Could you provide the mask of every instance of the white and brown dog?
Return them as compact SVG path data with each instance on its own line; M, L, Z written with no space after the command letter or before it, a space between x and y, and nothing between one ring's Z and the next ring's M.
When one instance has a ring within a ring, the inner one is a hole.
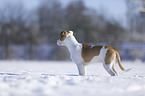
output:
M76 39L73 35L73 31L64 31L60 33L61 37L58 41L57 39L57 44L60 46L66 46L68 49L70 53L70 58L71 56L72 61L76 63L79 73L79 75L85 75L85 66L89 64L88 63L96 62L100 62L100 61L102 62L104 67L108 73L112 76L114 76L118 75L114 68L114 63L116 62L116 58L117 59L119 67L123 70L125 71L126 70L122 67L120 59L120 55L119 54L116 50L109 46L101 45L87 45L79 43L78 43Z

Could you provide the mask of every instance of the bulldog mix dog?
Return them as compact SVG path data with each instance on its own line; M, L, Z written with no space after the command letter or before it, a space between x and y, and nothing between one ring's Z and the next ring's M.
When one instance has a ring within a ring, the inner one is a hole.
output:
M127 71L131 69L129 69L125 70L122 66L121 64L120 57L119 53L116 50L109 46L101 45L87 45L79 43L78 42L74 36L73 35L73 31L64 31L60 33L60 37L61 36L59 40L57 40L57 44L60 46L66 46L68 49L70 53L70 58L71 56L72 61L76 63L79 73L79 75L85 75L85 66L89 64L89 63L102 62L105 69L111 76L116 76L118 75L114 68L114 64L115 64L117 58L117 61L120 68L124 71Z

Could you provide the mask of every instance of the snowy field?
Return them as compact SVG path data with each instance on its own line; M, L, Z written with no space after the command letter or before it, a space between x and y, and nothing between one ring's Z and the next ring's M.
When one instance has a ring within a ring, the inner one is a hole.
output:
M101 63L89 65L87 68L86 76L78 76L77 68L76 67L74 63L69 61L64 62L42 61L0 61L0 96L145 96L145 64L139 61L131 62L122 62L122 64L127 70L127 68L131 68L133 69L128 72L124 72L120 70L117 64L116 65L116 70L119 74L119 76L112 77L108 75L108 74L103 67Z

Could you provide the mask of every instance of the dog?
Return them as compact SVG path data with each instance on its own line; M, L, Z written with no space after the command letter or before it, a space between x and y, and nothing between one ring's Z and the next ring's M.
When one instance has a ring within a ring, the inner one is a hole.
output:
M89 64L90 63L102 62L105 69L111 76L116 76L119 74L115 71L114 67L114 63L115 64L117 58L117 61L120 68L124 71L127 71L131 69L125 70L121 64L120 56L118 52L119 51L117 51L111 47L110 46L102 45L87 45L79 43L78 42L74 36L73 35L73 31L63 31L60 33L60 37L61 36L59 40L57 40L57 45L62 46L66 46L68 49L70 53L70 56L73 62L76 63L78 69L79 75L85 75L85 66Z

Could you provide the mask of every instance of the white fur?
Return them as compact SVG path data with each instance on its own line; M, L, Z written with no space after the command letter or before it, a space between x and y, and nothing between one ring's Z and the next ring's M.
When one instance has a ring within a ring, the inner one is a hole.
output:
M79 75L85 75L85 66L89 64L89 63L85 63L81 55L82 49L82 44L77 42L77 41L73 35L73 34L72 30L70 35L69 33L68 37L67 35L64 41L57 40L57 44L61 46L62 46L62 45L67 47L70 53L70 57L72 60L72 61L76 63L79 73ZM101 49L100 53L99 55L94 57L91 61L90 63L100 62L103 62L106 54L106 50L108 49L105 49L104 45ZM108 65L108 66L104 64L104 67L106 70L110 75L114 75L114 74L110 72L109 68L110 68L110 65ZM108 69L109 71L107 71Z
M113 71L112 67L114 63L108 64L103 63L103 65L106 71L112 76L117 76L119 74L117 74Z

